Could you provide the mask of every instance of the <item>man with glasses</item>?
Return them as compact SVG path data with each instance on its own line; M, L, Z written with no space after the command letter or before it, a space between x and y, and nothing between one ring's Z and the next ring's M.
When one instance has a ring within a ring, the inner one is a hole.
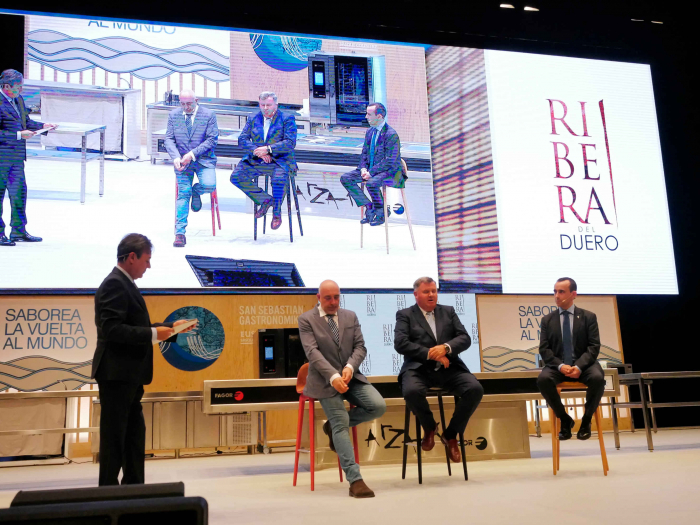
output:
M200 106L193 90L183 90L180 94L180 107L172 111L169 115L165 143L165 147L173 162L175 170L177 185L176 216L174 247L184 247L186 243L185 234L191 199L191 211L198 212L202 206L201 195L213 192L216 188L216 161L215 148L218 143L219 131L215 112ZM197 175L198 183L193 184L195 174Z
M24 167L26 156L26 141L34 136L35 132L44 128L54 129L57 125L38 122L31 119L21 94L23 85L23 75L15 70L9 69L0 73L0 246L15 246L17 242L41 242L43 238L31 235L26 230L27 219L26 214L27 188ZM2 207L6 190L9 195L11 210L11 218L10 223L12 230L9 238L5 236L5 224L2 218Z
M287 178L289 173L297 169L294 152L297 136L297 128L294 115L278 109L277 96L274 92L264 91L259 96L259 112L248 119L239 137L238 144L246 151L246 155L239 163L230 178L231 182L248 196L259 207L255 218L263 218L272 205L273 210L272 229L277 230L281 224L281 204L284 198ZM272 196L257 185L257 176L270 176L272 188Z

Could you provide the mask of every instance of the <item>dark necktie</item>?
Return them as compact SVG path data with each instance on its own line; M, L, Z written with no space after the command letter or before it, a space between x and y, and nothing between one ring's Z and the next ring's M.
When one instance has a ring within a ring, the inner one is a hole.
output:
M191 118L192 118L190 114L186 114L185 117L185 121L188 134L189 135L193 134L192 133L192 122Z
M561 312L564 317L562 332L563 346L563 358L564 364L569 365L573 365L573 352L572 337L570 323L569 318L570 312L565 310Z
M336 316L329 315L327 316L329 327L330 327L333 334L334 339L337 345L340 346L339 341L339 330L334 318Z
M370 143L370 168L372 168L374 164L374 159L376 143L376 139L378 132L376 129L374 129Z

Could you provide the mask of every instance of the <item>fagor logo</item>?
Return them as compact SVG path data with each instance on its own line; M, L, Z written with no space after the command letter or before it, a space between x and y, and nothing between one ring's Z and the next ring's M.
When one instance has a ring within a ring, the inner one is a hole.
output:
M481 451L486 449L488 445L486 438L482 437L478 437L475 441L474 443L476 448Z
M241 391L236 391L234 395L234 399L237 401L239 401L243 400L244 396L244 393Z

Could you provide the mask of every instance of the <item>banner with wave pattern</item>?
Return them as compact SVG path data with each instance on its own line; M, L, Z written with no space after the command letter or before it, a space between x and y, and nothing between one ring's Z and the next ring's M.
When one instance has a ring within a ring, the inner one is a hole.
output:
M7 362L0 363L0 392L12 388L22 391L55 390L75 390L87 384L96 382L90 378L92 360L79 363L67 363L43 356L26 356Z
M44 65L66 73L80 72L94 68L100 68L111 73L129 73L142 80L158 80L175 73L194 73L214 82L229 82L229 58L206 46L199 44L189 44L173 49L162 49L146 45L134 39L125 37L107 37L90 40L71 36L57 31L42 29L28 32L28 58Z

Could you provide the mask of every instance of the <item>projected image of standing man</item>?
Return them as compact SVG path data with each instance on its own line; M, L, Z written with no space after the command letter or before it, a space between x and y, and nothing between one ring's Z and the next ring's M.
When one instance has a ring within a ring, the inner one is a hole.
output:
M297 129L295 117L290 113L285 113L278 109L277 94L265 90L259 96L260 112L248 119L239 137L239 146L243 147L247 154L239 163L230 178L231 182L248 196L259 208L256 214L257 218L263 218L272 205L273 211L273 219L270 227L275 231L281 224L281 204L285 195L286 182L289 172L297 169L294 152L297 138ZM272 187L272 196L257 185L257 177L270 175Z
M176 109L169 113L165 142L165 147L174 164L177 186L176 215L174 247L184 247L186 243L185 233L191 198L191 211L198 212L202 206L201 195L213 192L216 188L216 165L217 159L214 150L218 143L219 131L215 112L200 106L194 92L190 90L183 90L180 94L180 109ZM198 178L198 183L193 184L195 173Z
M374 226L383 224L385 220L384 205L381 189L384 181L394 179L398 176L406 178L402 171L400 153L401 148L399 136L395 130L386 123L387 110L383 104L377 102L367 106L366 119L371 127L366 133L361 156L358 168L341 176L341 182L359 207L366 206L365 216L361 219L361 223ZM371 198L371 201L359 187L362 182L366 183L367 190Z
M43 238L31 235L26 230L27 219L26 215L27 189L24 167L26 159L26 141L34 136L36 131L44 128L53 129L57 125L32 120L21 95L23 84L23 75L15 70L9 69L0 73L0 236L0 246L13 246L18 242L41 242ZM12 229L9 239L5 236L5 223L2 218L2 208L4 196L7 190L11 206L11 217L10 224Z

